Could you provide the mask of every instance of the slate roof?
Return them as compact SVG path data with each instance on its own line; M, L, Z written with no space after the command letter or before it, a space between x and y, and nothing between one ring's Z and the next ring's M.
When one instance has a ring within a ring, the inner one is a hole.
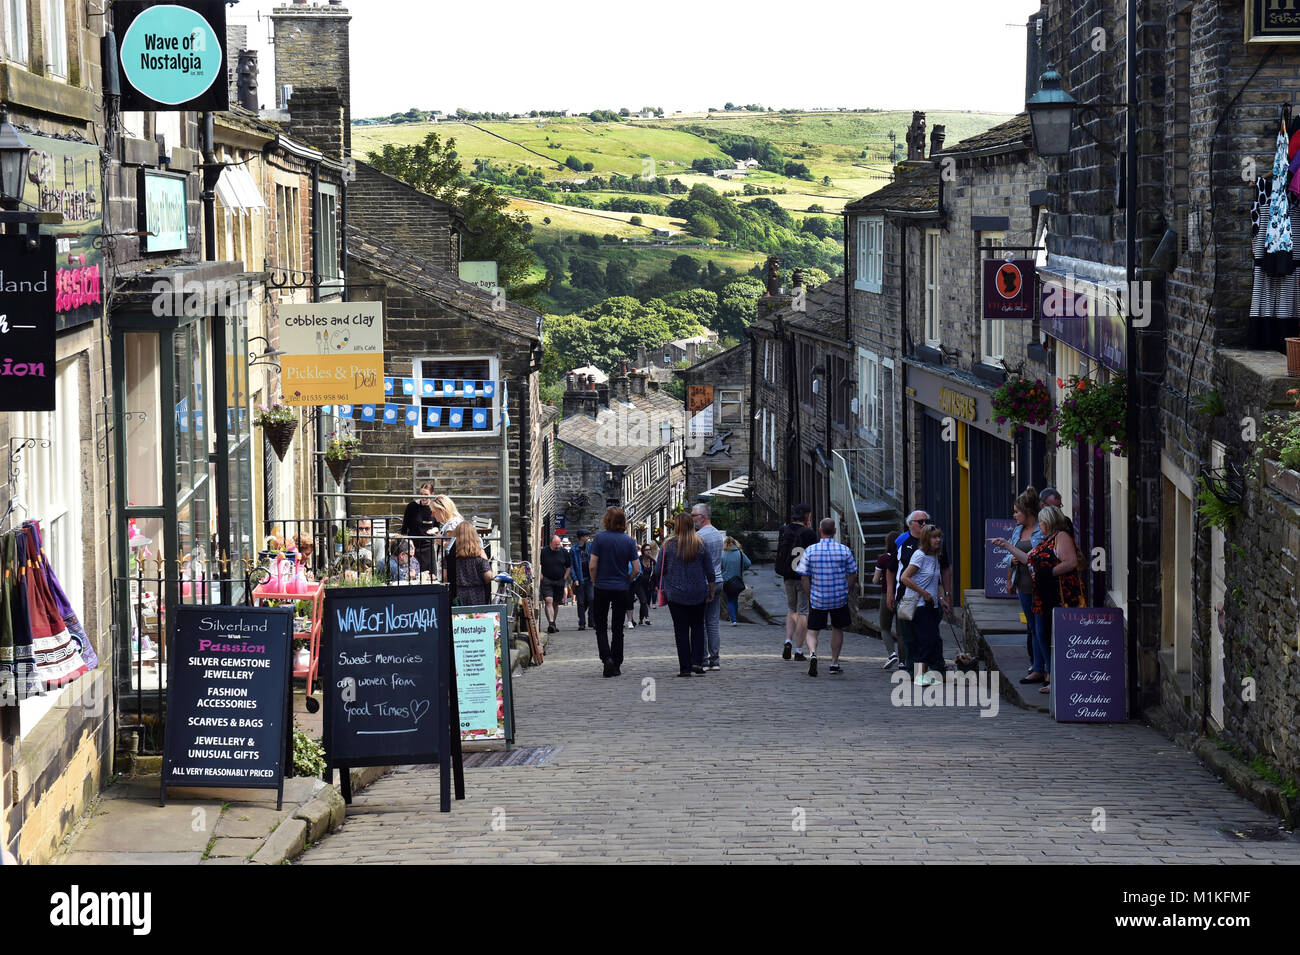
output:
M895 181L864 197L845 206L845 211L851 213L890 213L905 216L937 215L939 202L939 170L937 166L928 166L921 169L907 171Z
M1032 149L1032 130L1028 112L1018 115L977 135L968 138L945 148L935 155L942 156L957 156L977 152L1025 149Z
M794 333L803 332L813 334L839 342L845 341L845 280L841 277L828 281L806 293L803 311L795 310L791 304L787 304L767 317L759 318L755 323L771 331L777 319L781 320L785 328Z
M347 230L348 257L357 259L368 268L386 276L395 283L473 317L508 334L540 343L540 314L523 306L507 301L502 308L493 308L494 297L484 290L438 267L428 260L386 243L373 235L350 225Z
M630 395L627 402L610 394L610 408L601 407L597 419L585 414L573 414L560 421L559 440L589 454L598 460L612 465L628 467L635 466L660 449L659 425L664 418L669 418L678 436L683 432L685 410L684 403L663 392L647 390L647 395ZM615 432L619 412L627 413L633 409L649 416L650 425L645 444L622 444L611 446L600 439Z

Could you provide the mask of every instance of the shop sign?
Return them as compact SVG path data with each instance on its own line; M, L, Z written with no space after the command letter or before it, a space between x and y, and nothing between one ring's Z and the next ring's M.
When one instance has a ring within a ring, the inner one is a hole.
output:
M714 430L714 417L713 413L714 395L714 386L692 385L688 387L688 437L712 437Z
M143 169L140 173L138 200L140 230L148 234L143 237L143 251L147 253L185 251L189 246L187 190L188 175Z
M325 589L321 685L325 690L323 719L324 743L329 767L342 769L346 780L349 767L440 764L441 811L451 811L451 773L455 770L457 798L464 798L461 743L459 706L448 593L443 585L417 585L398 587ZM343 794L350 799L350 785Z
M1247 43L1300 43L1300 3L1295 0L1245 0L1245 39Z
M38 236L36 249L31 249L24 235L0 235L0 411L55 411L56 350L55 345L56 321L56 240L50 236Z
M462 281L476 286L493 294L498 287L498 269L496 261L461 261L459 265L459 276Z
M286 744L289 721L289 650L293 629L293 609L285 607L181 605L175 608L175 624L170 644L162 787L163 802L168 786L208 786L275 789L281 795L288 756Z
M1015 260L987 259L982 262L983 293L983 309L982 316L984 320L1033 320L1035 312L1034 288L1036 281L1035 263L1031 260Z
M1016 521L1009 519L985 519L984 597L992 599L1003 598L1018 599L1016 592L1009 592L1006 586L1012 562L1012 555L1004 549L992 543L993 538L1005 538L1014 544L1020 533L1020 526Z
M1052 714L1058 722L1123 722L1128 718L1125 673L1125 637L1123 612L1115 608L1058 608L1052 610L1052 668L1051 701Z
M975 422L977 415L977 398L941 386L939 390L939 410L944 413L969 422Z
M462 740L512 740L514 736L510 675L508 660L508 623L503 605L457 607L452 612L453 641L457 676L460 733Z
M55 236L56 271L55 280L57 330L61 331L93 321L102 315L102 251L98 246L102 234L103 214L101 201L100 149L95 145L23 133L32 150L27 180L24 184L23 202L40 212L56 212L62 215L62 223L40 226L40 233Z
M229 106L226 54L226 17L224 0L176 0L162 4L154 0L118 0L112 7L119 45L122 110L226 110Z
M1069 277L1050 277L1043 280L1040 286L1040 324L1044 332L1052 338L1116 371L1124 371L1127 346L1126 309L1138 308L1143 300L1139 296L1099 284Z
M355 405L379 405L385 403L383 306L378 302L334 302L279 306L282 387L285 404L315 406L336 404Z

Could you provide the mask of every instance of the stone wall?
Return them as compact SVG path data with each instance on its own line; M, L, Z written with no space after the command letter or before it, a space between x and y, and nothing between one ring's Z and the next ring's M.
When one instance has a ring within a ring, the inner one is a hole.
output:
M750 343L746 342L703 363L679 372L687 385L710 385L714 387L714 433L719 439L701 443L700 454L686 457L686 500L692 502L711 485L710 470L729 469L735 477L749 473L751 432L753 422L754 406L751 400L751 376ZM721 394L723 390L741 392L739 419L728 422L720 422ZM730 432L724 440L720 437L726 432Z
M285 84L293 85L296 97L299 90L336 89L343 109L342 127L344 156L351 153L349 14L346 8L333 4L326 6L296 6L276 7L271 14L275 55L275 102L279 106L279 87Z
M424 258L446 271L456 274L459 260L453 257L451 206L379 171L369 164L357 162L357 179L349 186L349 223L374 235L387 237L388 241Z
M788 501L787 480L790 443L792 436L790 397L793 365L788 352L789 341L775 333L770 320L763 320L750 327L750 336L755 345L752 359L755 369L756 391L753 408L771 411L775 422L775 468L764 462L761 450L756 451L751 481L755 524L775 528L786 521L794 502ZM759 299L760 315L770 315L789 301L783 298ZM762 424L751 417L751 443L755 448L762 449ZM770 349L770 357L765 360L765 349Z

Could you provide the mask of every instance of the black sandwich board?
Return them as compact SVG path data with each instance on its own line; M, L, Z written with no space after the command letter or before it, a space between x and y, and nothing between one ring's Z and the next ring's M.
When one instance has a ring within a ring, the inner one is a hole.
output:
M341 769L344 800L351 802L350 767L431 764L440 765L440 810L451 811L451 777L454 769L456 799L464 799L464 783L449 597L446 587L436 584L369 588L326 588L321 656L324 697L324 742L328 767Z
M276 789L278 810L282 805L284 776L289 764L288 744L291 715L289 652L293 629L292 608L201 605L180 605L174 609L168 661L167 705L160 801L164 806L168 786Z

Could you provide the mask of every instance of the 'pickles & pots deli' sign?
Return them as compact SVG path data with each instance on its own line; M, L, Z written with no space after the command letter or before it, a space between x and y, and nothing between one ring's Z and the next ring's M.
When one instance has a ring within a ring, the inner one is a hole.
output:
M381 404L385 402L384 383L384 336L382 302L336 302L279 306L282 383L285 404L312 406L336 404Z
M157 0L118 0L113 6L115 33L120 40L121 110L226 110L229 105L225 43L226 17L224 0L181 0L159 4Z

